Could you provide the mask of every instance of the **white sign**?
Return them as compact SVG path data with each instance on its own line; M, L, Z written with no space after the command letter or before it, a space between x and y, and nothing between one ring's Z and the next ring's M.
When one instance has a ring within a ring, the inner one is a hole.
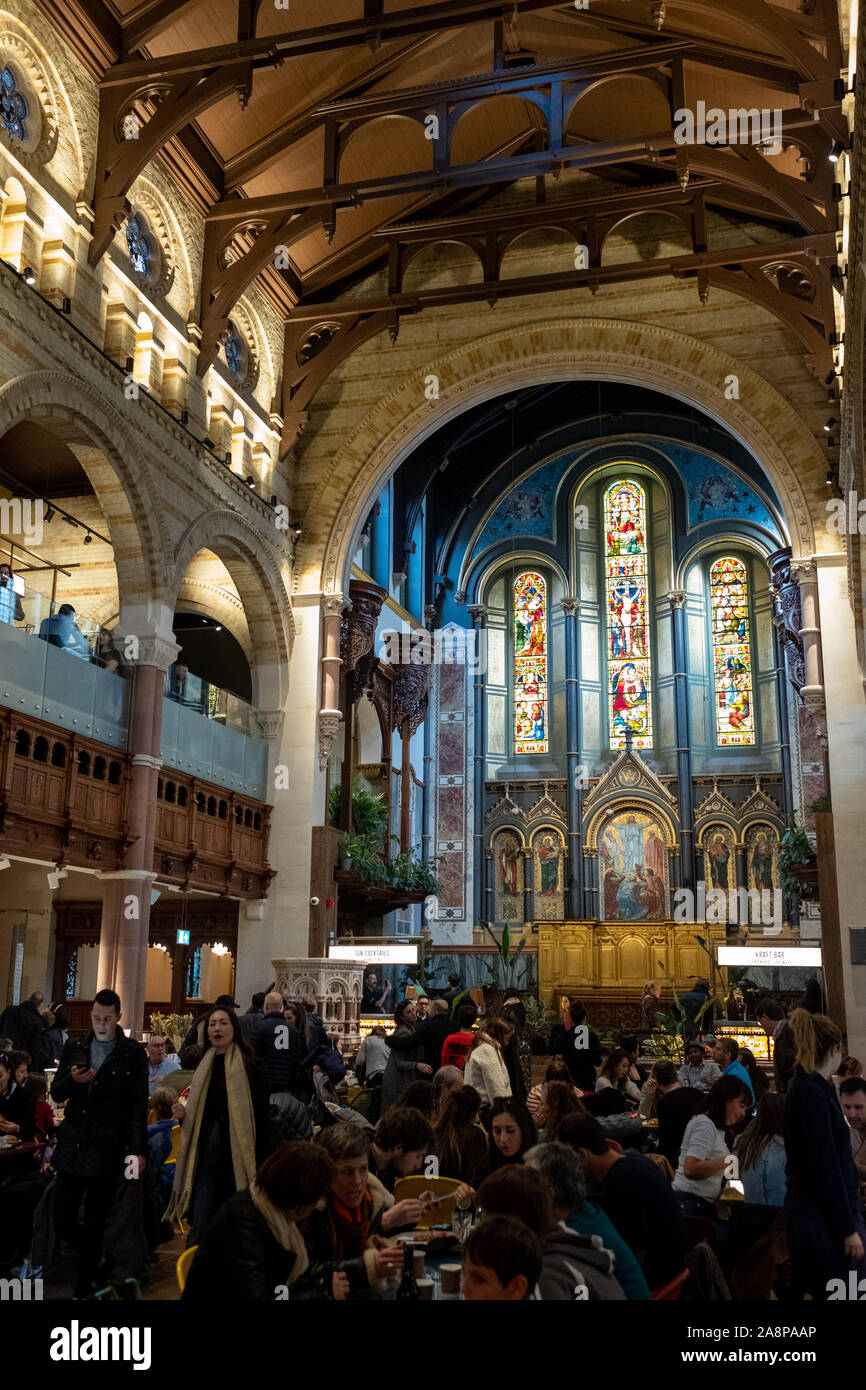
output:
M354 960L366 963L389 964L417 964L418 957L416 945L408 944L372 944L368 946L356 945L331 945L329 949L329 957L333 959Z
M819 968L822 963L822 955L820 947L775 946L719 946L717 953L718 965L723 966L757 966Z

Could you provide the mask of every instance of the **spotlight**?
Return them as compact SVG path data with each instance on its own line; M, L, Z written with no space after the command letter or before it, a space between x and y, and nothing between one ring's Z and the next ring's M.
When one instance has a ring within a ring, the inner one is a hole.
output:
M88 532L83 540L83 544L87 545L91 544L93 539L92 535Z
M255 485L255 479L253 475L249 475L245 478L245 482L248 487L253 488Z
M214 630L215 632L219 632L222 631L222 626L218 624L216 624Z
M49 505L46 509L44 516L44 520L46 524L50 523L54 518L56 514L53 508Z
M21 272L24 282L29 286L33 286L36 282L36 275L32 268L28 266Z
M277 494L272 494L269 500L269 505L274 509L277 505Z
M131 374L133 370L134 364L134 360L132 356L127 356L125 363L125 370L127 374Z
M224 455L224 462L226 466L231 466L231 453L227 450Z
M47 879L49 887L52 891L56 891L59 887L59 876L55 873L47 873Z
M826 477L826 484L828 487L832 487L834 482L832 470L828 470Z
M841 141L838 140L834 142L828 157L831 162L836 164L845 150L845 144Z
M71 297L64 297L61 302L61 311L65 314L71 314Z
M835 381L838 374L835 368L830 370L825 378L825 384L828 386L832 386Z
M828 421L824 424L824 430L829 433L837 422L836 417L830 417Z
M300 537L302 533L302 528L299 523L295 523L291 529L293 534L296 539Z
M187 408L182 408L180 414L180 422L184 425L188 423L189 416L189 412Z
M207 449L212 451L214 447L214 443L209 437L205 437L202 442Z

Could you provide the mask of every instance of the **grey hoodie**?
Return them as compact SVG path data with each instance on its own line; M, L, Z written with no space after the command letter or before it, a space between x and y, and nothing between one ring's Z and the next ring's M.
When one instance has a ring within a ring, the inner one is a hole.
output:
M612 1252L602 1246L599 1238L579 1236L561 1223L541 1238L542 1252L542 1271L532 1296L534 1300L553 1301L626 1301L626 1295L613 1275L614 1259Z

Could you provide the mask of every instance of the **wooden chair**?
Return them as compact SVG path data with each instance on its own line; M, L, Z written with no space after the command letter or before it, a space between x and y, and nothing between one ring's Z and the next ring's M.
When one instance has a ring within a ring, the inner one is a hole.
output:
M189 1271L198 1247L197 1245L183 1251L177 1260L176 1267L176 1277L180 1293L183 1293L187 1280Z
M690 1270L684 1269L668 1283L651 1293L652 1301L679 1301L683 1286L690 1276Z
M425 1177L421 1174L397 1179L394 1188L395 1203L410 1198L416 1198L427 1192L433 1192L435 1203L428 1212L423 1215L417 1224L416 1229L424 1230L443 1223L450 1223L454 1208L457 1190L461 1184L459 1180L446 1177Z

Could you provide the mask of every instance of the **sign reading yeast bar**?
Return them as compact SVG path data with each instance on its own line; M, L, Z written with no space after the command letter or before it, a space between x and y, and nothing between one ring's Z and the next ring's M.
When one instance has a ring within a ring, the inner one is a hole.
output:
M822 965L821 947L768 946L719 946L717 952L718 965L723 966L760 966L818 968Z
M380 964L417 964L417 944L387 944L373 943L369 945L331 945L329 949L329 958Z

